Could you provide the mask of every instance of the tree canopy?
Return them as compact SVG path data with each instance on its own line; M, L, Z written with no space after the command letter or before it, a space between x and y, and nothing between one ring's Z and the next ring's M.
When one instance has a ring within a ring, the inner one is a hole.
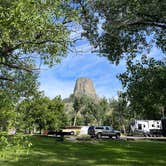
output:
M17 78L12 76L11 72L14 72L18 70L23 70L28 72L36 70L35 63L39 64L43 64L52 65L57 62L59 62L61 56L64 56L67 52L68 46L72 43L69 37L71 28L69 30L70 22L76 20L76 12L72 8L69 0L62 1L58 0L54 1L42 1L26 0L28 1L20 0L2 0L0 10L0 74L0 79L5 80L14 80ZM5 69L5 73L1 72Z
M165 62L159 61L154 60L154 58L150 58L150 59L145 56L143 56L141 60L141 63L140 61L134 62L130 60L127 67L126 72L123 73L119 75L119 79L121 80L123 85L126 90L126 95L129 102L130 100L130 105L137 115L138 115L145 118L146 119L158 119L162 117L164 109L166 109L166 78L166 66Z
M78 0L77 2L80 7L81 23L84 30L82 35L87 37L98 53L108 58L113 63L117 64L125 57L127 68L126 72L122 74L118 77L122 82L128 101L132 107L133 112L138 113L142 118L157 119L161 117L160 109L164 107L166 98L165 93L165 82L166 78L165 71L165 65L166 67L164 56L159 62L158 54L153 58L148 58L143 55L149 54L153 46L160 49L165 56L166 52L166 4L164 0L119 0L121 1L113 0L100 0L88 1ZM140 56L143 58L139 61Z
M66 55L69 46L72 42L70 35L71 30L70 26L71 26L70 22L77 20L76 11L74 11L69 0L59 1L61 0L51 1L46 1L38 0L40 1L30 0L25 1L23 0L2 0L0 3L0 95L1 117L5 119L11 118L13 116L9 116L8 112L14 115L15 110L18 103L22 100L26 98L28 99L34 97L37 93L39 84L37 80L39 72L40 66L43 64L51 66L56 63L60 62L60 58Z
M140 53L146 50L148 52L154 45L159 48L166 54L166 5L165 0L119 0L121 1L113 0L95 0L91 1L77 0L78 4L80 5L80 9L81 21L84 31L83 35L87 37L94 46L99 53L108 58L112 62L118 64L121 59L125 56L133 55L137 53Z
M33 131L34 129L40 131L40 134L42 129L57 129L61 128L65 126L67 122L67 118L65 113L64 110L64 104L61 98L58 96L51 100L49 98L42 95L38 95L30 99L25 99L19 104L17 108L17 112L19 113L19 117L18 118L20 123L18 124L19 128L19 130L26 130L26 132Z
M58 128L64 124L66 120L63 110L64 106L62 100L58 97L52 100L41 96L36 99L34 95L38 94L37 90L39 83L37 82L38 70L42 64L50 66L60 62L61 57L66 55L70 46L73 42L70 35L72 31L72 23L77 21L82 25L83 31L82 35L87 37L98 53L106 57L112 62L118 64L125 55L127 62L127 71L119 76L125 89L126 98L130 104L131 108L142 116L150 118L159 118L159 108L166 108L165 98L166 70L164 60L159 61L142 56L141 62L132 61L135 57L144 53L148 53L153 46L160 48L165 55L166 51L166 4L164 0L107 0L95 0L91 1L85 0L59 0L53 1L42 0L38 1L32 0L1 0L0 11L0 110L1 112L0 119L3 129L14 122L17 114L16 108L18 103L23 100L20 105L22 121L27 121L27 126L36 125L41 129L48 127L53 128ZM104 99L97 103L86 97L74 98L74 125L77 125L77 117L79 113L83 116L83 120L85 124L93 122L100 124L104 123L105 119L105 115L108 110L108 102ZM119 112L127 109L127 102L117 101L115 110L118 110L118 116L122 116L119 120L122 126L124 122L124 114L129 111Z
M101 98L103 99L96 100L88 96L84 95L80 96L75 96L73 102L74 117L73 118L73 125L79 124L80 125L91 125L89 124L95 125L93 124L99 125L103 125L106 120L107 113L109 112L109 106L108 102L106 98Z

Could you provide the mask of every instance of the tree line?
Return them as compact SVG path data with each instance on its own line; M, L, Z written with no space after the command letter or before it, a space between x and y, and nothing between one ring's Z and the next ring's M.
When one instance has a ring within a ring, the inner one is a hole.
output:
M166 44L166 4L164 0L148 1L137 0L139 1L127 0L120 1L114 0L105 1L97 0L90 1L82 0L76 0L38 1L30 0L26 1L20 0L2 0L0 10L0 105L0 117L2 124L8 124L5 126L12 126L15 122L19 115L30 120L30 124L35 125L41 129L43 125L57 127L58 125L51 122L46 122L40 119L36 120L32 119L32 116L43 116L40 114L35 114L31 111L29 117L25 117L27 112L21 111L20 113L16 111L19 104L23 102L31 102L37 113L42 102L35 99L36 91L39 85L37 81L41 65L45 65L51 67L57 63L60 63L62 57L67 55L77 40L71 37L74 31L76 32L75 26L80 26L82 29L82 36L87 38L97 54L107 57L110 62L118 65L120 61L124 60L126 64L126 71L117 76L122 83L124 90L120 98L118 98L118 104L114 104L116 109L122 112L118 117L127 117L131 115L136 118L158 119L165 115L166 109L166 62L165 58ZM75 109L73 124L78 122L78 112L80 112L84 118L84 124L88 123L90 115L93 115L93 120L100 123L100 119L104 124L103 115L99 110L105 109L104 104L100 102L100 106L94 102L88 100L86 106L90 110L86 112L82 111L85 106L79 106L78 103L82 103L82 99L75 99L74 109ZM158 48L163 54L152 57L148 56L154 47ZM44 110L48 111L50 115L43 114L48 117L53 114L52 107L43 105ZM46 98L41 100L50 103L55 101ZM119 122L124 124L125 118L120 118ZM56 98L55 103L58 99L61 104L61 99ZM33 102L38 103L38 108Z

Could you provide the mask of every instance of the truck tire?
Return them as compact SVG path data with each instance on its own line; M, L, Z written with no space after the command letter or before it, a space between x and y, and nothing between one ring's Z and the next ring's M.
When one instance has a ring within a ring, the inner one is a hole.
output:
M102 133L98 133L97 136L98 139L101 139L102 137Z

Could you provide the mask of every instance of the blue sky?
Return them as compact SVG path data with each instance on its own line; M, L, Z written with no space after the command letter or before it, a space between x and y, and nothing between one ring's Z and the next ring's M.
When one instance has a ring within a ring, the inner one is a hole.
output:
M66 98L70 96L69 95L73 93L74 88L76 79L80 77L87 77L93 80L94 86L96 90L97 95L101 97L112 98L116 98L117 96L117 92L121 90L122 90L122 86L120 82L116 77L116 75L125 71L125 62L123 61L117 66L113 64L112 64L105 58L101 56L100 57L95 54L92 54L91 51L92 49L87 41L85 40L86 39L79 41L73 49L73 52L68 54L67 57L63 58L61 64L58 64L52 68L46 69L41 70L39 79L40 83L40 90L44 91L46 96L50 97L48 98L53 98L58 95L61 95L62 98ZM157 56L161 56L162 52L155 47L151 50L150 56L156 57Z

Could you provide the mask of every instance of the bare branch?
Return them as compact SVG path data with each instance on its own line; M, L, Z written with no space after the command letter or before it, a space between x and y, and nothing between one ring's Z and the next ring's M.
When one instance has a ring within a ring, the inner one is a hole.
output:
M28 72L32 72L34 70L40 70L36 68L31 68L23 66L19 66L19 65L12 64L1 62L0 63L0 64L8 67L13 69L24 70Z
M137 21L139 22L135 22L127 24L127 25L132 26L138 25L136 26L140 25L151 26L159 27L163 29L166 29L166 24L159 23L153 22L145 22Z
M42 44L51 43L59 43L57 42L61 43L65 42L62 40L58 40L56 41L48 39L49 40L35 41L37 40L29 41L19 41L21 42L16 45L12 47L11 46L9 47L10 46L3 48L0 49L3 50L2 53L3 55L3 53L6 54L10 53L17 49L19 49L21 45L28 44L38 45Z
M14 79L6 77L0 76L0 80L11 81L12 81L13 83Z

